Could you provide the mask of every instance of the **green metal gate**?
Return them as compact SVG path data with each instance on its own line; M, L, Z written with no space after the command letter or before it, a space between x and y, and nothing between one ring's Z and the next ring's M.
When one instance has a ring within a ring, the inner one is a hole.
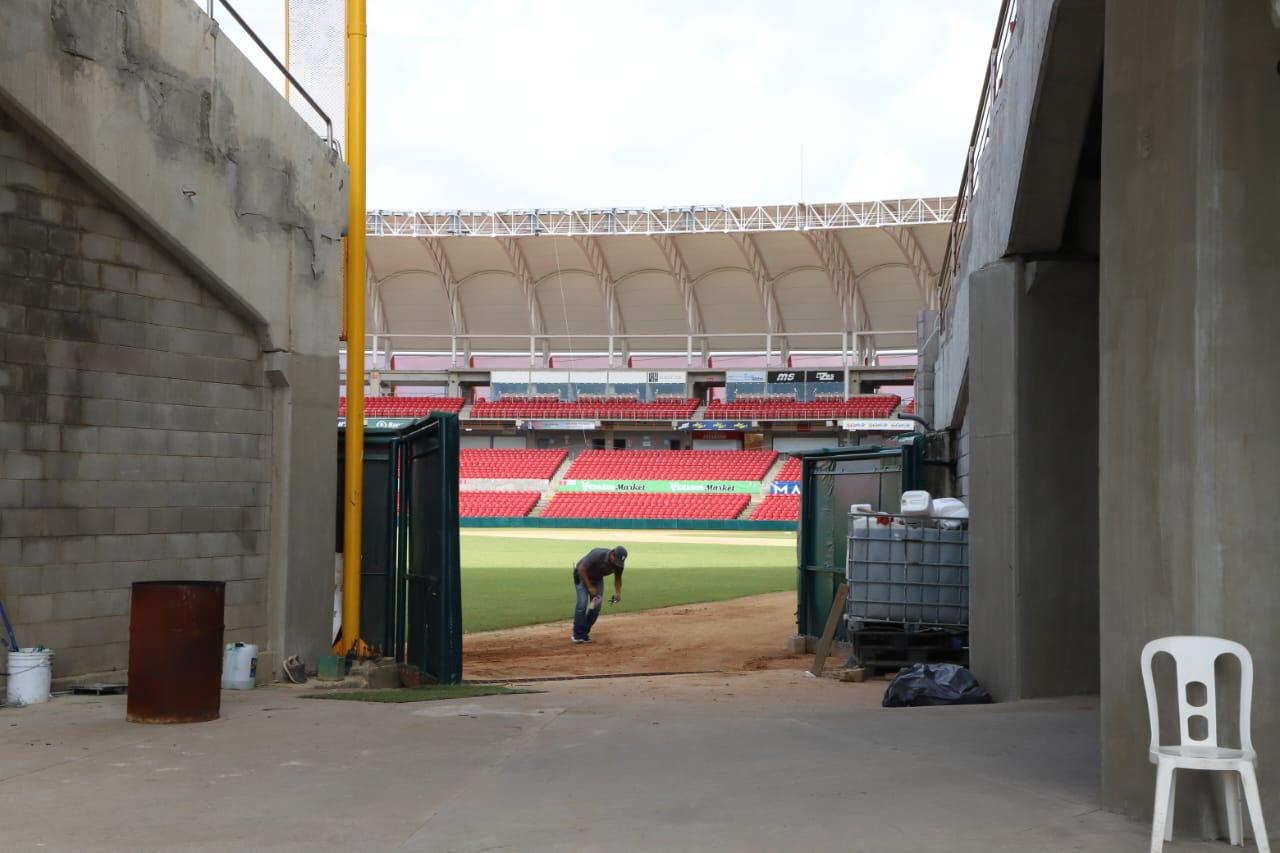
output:
M458 423L456 415L433 413L430 418L402 428L366 428L364 454L361 623L362 638L382 653L396 657L407 682L457 683L462 677L460 576L458 528ZM342 552L343 428L339 428L337 552Z
M874 512L898 512L902 491L918 487L921 448L905 442L902 448L885 448L876 445L858 446L797 452L802 461L800 518L797 546L797 633L804 636L816 636L821 633L839 585L845 578L848 541L848 513L852 504L870 504ZM837 631L837 639L846 639L843 621Z
M458 683L462 675L462 640L458 518L458 417L440 414L423 423L409 428L400 436L400 517L406 521L401 526L400 552L405 594L403 671L407 682Z

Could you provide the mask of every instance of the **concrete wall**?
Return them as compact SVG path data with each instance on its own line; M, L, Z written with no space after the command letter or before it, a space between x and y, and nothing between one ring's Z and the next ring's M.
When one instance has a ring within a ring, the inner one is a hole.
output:
M971 334L970 304L966 291L970 274L1006 254L1017 186L1053 4L1050 0L1025 0L1019 3L1018 21L1007 52L1002 84L993 104L988 145L978 165L978 190L971 201L965 234L961 248L961 271L954 284L950 305L944 311L935 372L935 394L931 416L936 428L957 428L963 418L963 390L968 369Z
M996 263L970 277L970 315L974 319L970 371L970 428L971 588L971 667L998 700L1091 693L1098 689L1097 476L1097 264L1092 262L1011 262Z
M0 584L21 641L57 649L56 673L64 675L123 667L127 662L129 584L136 580L197 578L227 581L227 638L267 644L266 617L272 429L270 402L255 329L187 275L172 259L0 111L0 386Z
M151 288L140 296L202 308L153 308L127 299L115 278L66 283L107 293L77 294L79 317L40 337L46 359L66 348L60 342L94 337L121 344L112 307L128 302L138 313L127 320L151 326L130 348L155 350L144 359L150 369L200 316L237 342L223 350L206 343L194 356L242 359L254 374L203 372L200 365L166 379L217 382L255 390L254 405L210 395L207 406L269 413L253 449L254 471L238 471L231 484L258 483L264 507L246 497L240 504L268 517L249 550L269 567L250 596L265 615L267 653L263 668L270 673L281 654L301 653L312 661L327 648L331 605L335 446L333 414L340 279L340 236L345 226L345 169L339 160L201 10L187 0L10 0L0 32L0 104L19 156L7 159L3 183L16 200L10 212L27 223L18 232L52 225L58 190L73 185L82 206L107 213L82 219L76 211L57 221L60 244L46 249L73 260L121 267ZM91 381L82 394L108 402L126 420L118 427L160 428L162 417L121 403L135 400L135 382L105 388ZM133 512L141 506L136 491L116 492L108 505L116 527L102 536L172 536ZM38 595L97 589L84 568L67 568L50 554L21 568L64 567L41 577ZM100 659L59 657L59 676L119 662L118 656ZM197 576L207 565L188 561L211 558L202 546L175 558L180 576ZM217 414L191 430L204 436L223 433L232 414ZM25 291L12 307L43 312L50 295ZM88 375L101 364L85 357L73 363L47 365ZM45 404L46 426L107 426L64 421ZM226 471L194 467L183 477L230 477ZM46 251L20 242L41 240L33 229L16 238L22 251ZM49 502L74 500L79 490L47 493ZM220 529L185 529L204 544ZM180 401L159 396L138 401L174 406ZM118 595L101 604L118 618ZM160 266L164 279L155 283L150 265ZM43 281L29 265L20 275ZM70 509L54 502L31 509ZM109 588L128 582L124 571Z
M1145 758L1148 729L1138 665L1141 646L1152 638L1181 633L1220 635L1250 647L1257 671L1253 724L1265 810L1274 827L1280 811L1280 776L1275 769L1280 740L1280 636L1275 621L1280 598L1280 528L1274 517L1280 499L1280 338L1274 325L1280 316L1280 251L1275 203L1280 184L1280 37L1264 3L1224 3L1205 0L1136 0L1107 7L1102 164L1101 361L1101 579L1103 791L1108 806L1144 817L1151 811L1152 771ZM1208 814L1180 815L1210 830Z

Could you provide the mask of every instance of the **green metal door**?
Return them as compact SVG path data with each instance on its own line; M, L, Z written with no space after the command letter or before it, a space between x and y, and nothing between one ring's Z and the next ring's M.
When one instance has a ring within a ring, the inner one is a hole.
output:
M429 420L404 431L397 442L400 472L400 532L398 545L400 576L404 591L403 608L397 606L396 622L403 625L404 645L396 648L407 682L458 683L462 676L462 640L458 518L458 423L456 415L433 413Z
M363 504L361 550L361 637L379 652L391 655L396 644L392 622L394 610L395 506L397 468L394 461L396 444L394 431L370 429L365 432L363 456ZM343 505L345 498L345 427L338 427L338 482L336 516L336 553L344 551Z
M801 513L798 535L797 632L805 636L817 636L824 626L837 589L845 577L849 510L853 504L869 504L874 512L897 512L904 487L903 453L898 449L875 446L858 446L796 453L802 460ZM842 621L837 631L837 639L845 639L846 632Z

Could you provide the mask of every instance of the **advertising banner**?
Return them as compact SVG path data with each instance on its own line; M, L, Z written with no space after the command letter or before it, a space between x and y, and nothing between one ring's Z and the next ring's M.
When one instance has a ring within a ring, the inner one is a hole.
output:
M701 420L697 421L676 421L676 429L682 431L743 431L752 428L752 422L745 420Z
M772 384L803 384L843 382L842 371L836 370L769 370L767 374L767 383Z
M726 370L726 383L764 383L766 374L765 370Z
M392 429L396 429L413 424L419 419L415 418L364 418L364 424L366 428L381 429L387 428ZM338 418L338 427L346 427L346 418Z
M800 482L796 481L774 481L769 484L767 493L771 495L800 495Z
M760 494L762 490L762 483L750 481L613 481L591 480L564 480L556 489L563 492L612 493L616 492L633 493L721 494Z
M592 430L599 427L599 422L595 420L575 419L517 419L516 424L517 429L526 430L566 430L570 431L587 430Z
M908 420L888 419L849 419L840 421L841 428L850 431L869 431L873 432L914 431L916 424Z

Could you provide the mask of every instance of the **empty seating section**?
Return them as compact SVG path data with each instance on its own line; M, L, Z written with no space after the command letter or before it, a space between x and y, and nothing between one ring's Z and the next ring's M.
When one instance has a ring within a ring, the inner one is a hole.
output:
M568 454L565 450L515 449L462 449L459 454L459 475L461 479L519 479L550 480Z
M897 395L863 395L844 401L824 401L802 402L784 399L749 401L736 400L732 402L711 401L706 408L705 417L709 419L737 419L748 418L764 420L816 419L825 418L885 418L892 414L901 401Z
M459 496L459 513L461 517L522 517L528 515L542 495L537 492L460 491Z
M800 495L767 495L757 507L751 516L751 520L775 520L798 521L800 508Z
M464 404L462 398L446 397L369 397L364 400L364 414L366 418L414 418L425 417L433 412L458 413ZM338 417L346 417L346 397L339 397Z
M703 519L736 519L750 502L748 495L720 494L615 493L596 494L581 493L557 493L542 512L542 517L565 518Z
M795 482L799 480L801 475L801 463L799 458L795 457L789 457L783 465L774 479L779 482Z
M772 451L642 450L589 450L581 453L570 466L565 478L583 480L683 480L706 481L761 481L778 456Z
M505 396L497 401L477 401L471 409L471 418L513 419L520 418L586 418L612 420L672 420L691 418L699 402L695 399L683 398L653 402L640 402L630 397L587 397L576 402L565 402L554 398L542 399Z

